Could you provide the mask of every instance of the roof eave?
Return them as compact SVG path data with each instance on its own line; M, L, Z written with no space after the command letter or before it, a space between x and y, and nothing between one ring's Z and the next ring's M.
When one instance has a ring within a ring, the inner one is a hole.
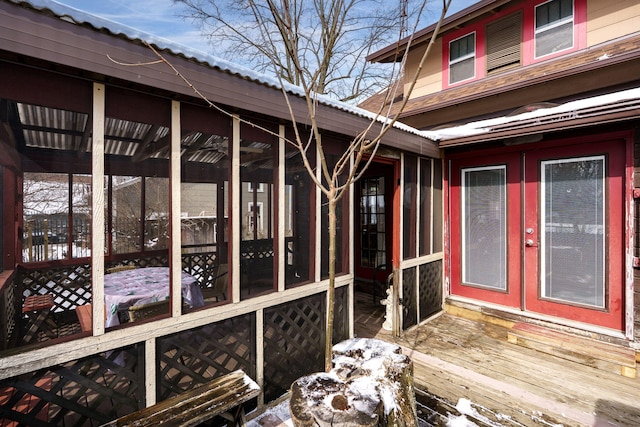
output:
M472 145L503 140L511 140L510 144L516 144L518 138L544 133L563 131L567 130L634 120L640 119L640 106L637 105L632 108L584 117L553 121L549 123L539 124L535 122L517 127L512 126L507 129L496 131L492 131L482 134L446 139L439 142L439 147L442 149Z
M620 55L616 55L605 59L566 69L561 70L552 74L546 74L542 76L511 84L495 86L492 89L472 94L467 96L440 102L436 105L432 105L424 107L413 109L409 106L399 117L404 118L428 113L432 111L455 106L456 108L461 104L487 98L491 96L548 83L553 80L557 80L577 75L583 73L588 73L595 70L612 66L640 59L640 49Z
M374 63L378 62L383 63L397 62L401 60L408 45L411 44L411 48L417 47L428 41L432 36L438 24L434 23L408 37L375 52L369 55L364 60ZM512 0L482 0L452 15L445 18L441 24L440 35L449 30L453 29L490 11L495 8L507 3Z

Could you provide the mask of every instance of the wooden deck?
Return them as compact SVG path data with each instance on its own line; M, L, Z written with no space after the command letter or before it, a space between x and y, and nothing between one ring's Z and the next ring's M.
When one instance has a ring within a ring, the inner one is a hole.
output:
M381 329L384 312L381 307L372 306L371 295L356 293L355 335L361 337L373 337L397 343L413 358L417 400L424 405L422 418L428 418L433 425L445 425L446 418L464 412L468 419L481 426L535 426L539 425L588 426L640 426L640 378L632 379L610 371L595 368L587 363L569 360L508 341L510 326L507 322L503 325L471 320L445 313L408 332L400 339ZM472 403L473 416L469 416L468 402Z

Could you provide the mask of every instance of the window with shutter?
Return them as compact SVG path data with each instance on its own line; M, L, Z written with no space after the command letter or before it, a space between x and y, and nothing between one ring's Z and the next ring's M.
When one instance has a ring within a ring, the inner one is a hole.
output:
M490 24L486 25L486 55L487 75L517 66L521 65L522 14L518 12Z

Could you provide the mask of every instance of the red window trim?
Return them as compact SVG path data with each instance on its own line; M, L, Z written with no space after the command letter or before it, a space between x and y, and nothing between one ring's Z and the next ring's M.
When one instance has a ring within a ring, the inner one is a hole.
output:
M443 48L442 69L443 89L465 84L485 77L485 46L484 42L480 43L480 40L484 41L485 37L485 29L483 25L474 25L452 34L443 37ZM457 82L449 83L449 67L450 45L451 42L466 36L475 32L475 51L474 66L475 70L474 77Z
M486 68L485 29L487 25L513 13L521 12L523 17L522 42L522 67L558 57L586 48L586 30L587 4L586 0L574 0L574 44L572 48L538 58L534 58L534 17L535 7L550 0L529 0L524 3L507 9L486 19L445 35L442 38L442 56L441 60L442 78L442 88L446 89L469 83L486 77ZM458 82L449 83L449 46L450 42L465 36L473 32L476 33L475 77Z

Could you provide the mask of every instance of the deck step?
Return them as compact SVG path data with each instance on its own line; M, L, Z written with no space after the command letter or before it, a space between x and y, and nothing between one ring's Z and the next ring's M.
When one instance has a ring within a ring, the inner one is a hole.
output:
M551 355L605 371L619 374L631 378L636 378L637 372L636 353L633 349L572 334L528 323L520 322L513 325L507 332L507 339L511 343L546 353Z

